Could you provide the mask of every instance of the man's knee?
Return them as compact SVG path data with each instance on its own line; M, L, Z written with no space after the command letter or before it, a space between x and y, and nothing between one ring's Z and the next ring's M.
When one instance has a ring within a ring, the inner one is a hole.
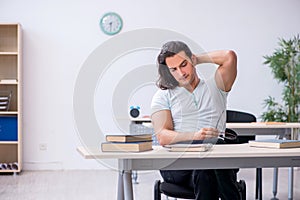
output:
M214 182L215 178L213 170L194 170L193 173L193 183L197 185L198 184L202 182L205 184L207 184L213 182Z

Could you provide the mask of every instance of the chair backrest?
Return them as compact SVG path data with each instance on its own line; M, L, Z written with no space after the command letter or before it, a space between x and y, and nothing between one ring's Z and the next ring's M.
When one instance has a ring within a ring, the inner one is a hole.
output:
M226 113L226 121L229 123L240 123L251 122L255 122L257 121L255 116L253 114L239 111L231 110L227 110Z
M231 110L226 110L226 122L229 123L244 123L255 122L257 121L255 116L253 114L239 111ZM255 140L255 134L251 134L251 133L244 135L239 135L237 132L238 138L238 143L248 143L249 140Z

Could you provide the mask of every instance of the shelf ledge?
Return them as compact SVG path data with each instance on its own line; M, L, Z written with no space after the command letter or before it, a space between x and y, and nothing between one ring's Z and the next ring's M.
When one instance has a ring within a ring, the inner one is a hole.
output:
M0 141L0 145L6 144L10 145L11 144L18 144L18 141Z
M0 111L0 115L16 115L19 113L16 111Z
M0 55L18 55L18 52L14 51L11 51L7 52L0 52Z

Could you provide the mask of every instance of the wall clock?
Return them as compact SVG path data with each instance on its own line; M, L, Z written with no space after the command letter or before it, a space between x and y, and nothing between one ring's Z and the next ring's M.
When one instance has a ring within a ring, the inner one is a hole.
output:
M120 32L123 26L123 22L121 16L116 13L112 12L108 12L102 16L100 20L100 24L99 24L101 29L105 34L110 35L114 35Z

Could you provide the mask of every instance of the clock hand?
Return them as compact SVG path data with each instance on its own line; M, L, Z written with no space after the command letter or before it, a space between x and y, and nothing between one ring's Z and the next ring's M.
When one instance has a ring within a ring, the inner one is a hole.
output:
M110 29L111 32L112 30L112 22L109 23Z

